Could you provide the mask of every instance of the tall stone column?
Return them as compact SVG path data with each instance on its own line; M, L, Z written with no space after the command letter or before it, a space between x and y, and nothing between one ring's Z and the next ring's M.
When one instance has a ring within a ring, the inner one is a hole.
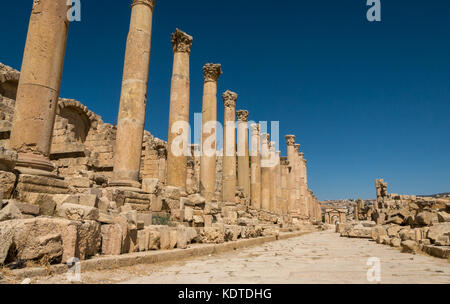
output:
M285 137L287 145L287 157L289 164L290 168L288 176L288 180L287 184L288 188L288 209L290 213L294 211L295 207L296 198L295 177L296 154L294 144L295 146L295 135L286 135Z
M237 138L238 138L237 142L238 164L238 185L243 189L246 196L250 198L250 173L249 144L249 140L248 123L249 111L242 110L237 112L238 122Z
M235 202L236 186L236 144L235 119L236 111L235 113L236 101L238 96L235 92L227 91L222 95L225 108L224 111L224 125L223 148L223 202Z
M295 200L296 198L295 208L300 214L304 216L304 202L301 201L301 185L300 178L301 170L301 166L299 158L299 154L300 144L296 144L294 145L295 153L295 183Z
M220 64L214 64L208 63L203 67L204 79L203 104L202 107L202 150L200 170L200 191L207 201L211 201L214 197L215 193L216 173L216 162L217 138L216 134L217 130L217 82L222 72Z
M113 179L110 185L140 188L139 177L142 149L142 144L145 121L147 98L152 26L153 9L155 2L154 0L133 0L131 15L129 32L127 40L120 102L115 146Z
M31 169L32 173L46 175L55 169L49 159L53 130L61 82L69 24L67 13L70 7L65 0L42 0L34 2L30 18L19 83L10 140L10 147L18 152L18 161L16 167Z
M280 185L281 190L282 202L282 206L281 208L284 215L288 214L288 184L287 186L288 181L289 169L289 163L287 159L288 158L283 157L281 160L281 187Z
M280 215L283 214L282 209L282 200L281 179L281 164L280 159L281 153L280 151L276 151L276 157L275 178L275 185L276 197L275 202L276 200L275 212Z
M187 160L186 156L190 154L188 141L189 137L189 98L190 94L189 59L193 38L176 28L176 32L172 34L172 43L174 55L173 70L171 83L170 104L168 141L167 184L185 190L186 186Z
M266 211L270 211L271 199L271 167L269 163L270 157L270 151L269 146L270 134L262 134L261 137L261 178L261 208Z
M305 202L304 207L305 205L305 214L307 215L310 213L312 206L309 205L307 200L309 192L307 181L307 172L306 165L307 161L304 157L304 153L302 152L300 153L299 154L300 165L301 189L301 193L303 194Z
M274 161L270 168L270 211L275 213L276 209L277 202L276 201L276 191L277 193L276 184L276 149L276 143L274 142L270 142L269 148L270 152L270 157L271 161Z
M261 209L261 163L260 140L260 124L253 124L250 126L251 132L252 141L251 143L252 147L251 152L252 150L251 161L251 204L253 208L257 209Z

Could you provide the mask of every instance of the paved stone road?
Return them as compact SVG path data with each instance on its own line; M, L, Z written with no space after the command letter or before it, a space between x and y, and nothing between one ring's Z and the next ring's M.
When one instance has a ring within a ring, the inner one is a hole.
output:
M369 283L367 279L367 272L369 268L366 263L369 257L378 257L381 262L381 283L450 283L450 262L436 258L422 255L402 254L399 250L362 239L341 238L335 233L331 231L313 233L292 239L270 243L233 252L218 255L202 257L187 261L154 265L142 265L110 271L83 273L83 281L87 283L207 283L307 283ZM43 283L51 283L64 282L64 278L60 276L39 281Z

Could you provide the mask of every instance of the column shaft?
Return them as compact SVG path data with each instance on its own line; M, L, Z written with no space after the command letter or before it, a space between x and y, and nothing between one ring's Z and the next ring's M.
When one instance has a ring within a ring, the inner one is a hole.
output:
M13 124L10 139L10 147L18 152L18 159L17 166L41 170L45 172L53 171L54 167L49 159L53 130L60 89L69 23L67 16L68 6L65 0L43 0L34 2L30 19L17 94Z
M254 124L250 126L251 130L252 138L251 146L252 144L251 167L251 204L253 208L257 209L261 209L261 163L260 140L260 124Z
M261 139L261 191L262 195L261 200L261 206L263 210L269 211L271 203L271 177L270 170L271 172L270 159L270 152L269 141L270 137L269 134L262 134Z
M238 184L243 190L246 196L250 198L250 173L249 144L249 140L248 123L249 111L242 110L237 112L238 122L238 139L237 143L238 163Z
M114 165L114 175L111 185L140 187L139 180L139 174L141 161L142 147L142 143L145 121L147 99L148 81L151 41L152 23L154 0L149 0L141 1L133 0L129 32L127 40L119 111L115 146Z
M290 169L289 169L287 186L288 188L288 209L291 214L294 211L295 207L296 196L295 179L295 166L296 162L295 147L294 148L295 140L295 136L293 135L288 135L284 138L286 138L287 148L287 157L289 164Z
M204 87L202 111L202 144L201 149L202 153L201 157L200 174L200 191L207 201L211 201L214 197L215 192L216 174L216 154L217 144L216 140L217 124L217 80L222 73L220 64L207 64L203 67L204 77Z
M236 186L236 145L235 110L237 97L237 94L227 90L223 95L223 99L225 107L224 114L224 125L223 148L223 202L235 202Z
M193 41L192 37L177 29L172 36L172 41L174 56L170 98L169 128L168 143L167 180L168 185L178 187L183 190L186 190L187 166L187 156L190 155L189 140L189 110L190 82L189 71L190 61L189 59L191 47Z

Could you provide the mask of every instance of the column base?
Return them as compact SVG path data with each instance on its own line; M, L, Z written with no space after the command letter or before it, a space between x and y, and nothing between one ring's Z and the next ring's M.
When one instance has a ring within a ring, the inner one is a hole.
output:
M19 153L17 161L15 167L16 170L23 174L37 175L40 176L57 177L57 174L53 172L55 168L54 164L50 161L48 157L41 155L29 153Z
M128 190L140 192L141 190L142 192L141 185L139 182L131 180L114 180L108 183L109 187L129 188L133 188Z

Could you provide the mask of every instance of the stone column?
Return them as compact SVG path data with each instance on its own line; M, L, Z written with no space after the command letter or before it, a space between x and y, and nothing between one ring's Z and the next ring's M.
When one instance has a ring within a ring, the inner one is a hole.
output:
M168 142L167 185L177 187L182 190L186 190L187 156L190 154L188 141L189 137L189 100L190 92L189 59L193 38L187 34L178 29L172 35L172 42L174 55L173 70L171 85Z
M299 156L299 154L300 144L296 144L294 145L295 153L295 166L294 164L295 170L294 169L295 175L295 200L296 198L295 206L295 210L297 210L300 214L304 216L304 206L303 206L305 202L302 202L301 197L301 181L300 183L301 166Z
M154 0L133 0L129 32L127 40L120 102L115 146L113 179L110 185L140 188L139 177L142 149L142 144L145 121L147 98L152 26L153 9L155 4Z
M266 211L270 211L271 197L271 182L270 175L271 167L269 166L270 154L269 146L270 134L262 134L261 137L261 196L262 194L261 201L261 208Z
M46 175L55 169L49 158L54 124L61 82L69 24L67 13L70 7L65 0L42 0L34 2L30 19L23 58L20 78L18 86L16 103L10 139L10 147L18 152L18 159L16 167L31 169L32 173Z
M274 164L271 164L270 171L270 208L269 208L271 212L275 213L276 209L277 202L276 201L276 191L277 193L276 184L276 162L272 163ZM271 161L275 161L276 158L276 143L274 142L270 142L269 148L270 152L270 157Z
M253 208L257 209L261 209L261 164L260 141L260 124L253 124L250 126L252 137L252 147L251 152L252 150L251 161L251 204Z
M203 67L204 79L203 104L202 107L202 150L200 170L200 191L207 201L211 201L214 197L215 193L216 173L216 155L217 145L216 141L217 123L217 82L222 72L220 64L214 64L208 63Z
M304 192L305 208L305 213L306 215L310 214L311 209L310 204L307 203L309 202L307 199L309 195L309 191L307 181L307 169L306 167L307 161L304 157L304 153L302 151L299 155L300 159L301 177L301 187L303 194Z
M276 157L275 178L275 186L276 196L275 203L276 201L275 212L278 214L283 214L282 209L282 200L281 179L281 166L280 159L281 153L280 151L276 151Z
M235 119L236 111L235 113L236 101L238 96L235 92L227 91L222 95L225 108L224 111L224 125L223 148L223 202L235 202L236 186L236 144Z
M250 198L250 173L249 144L249 140L248 123L249 111L242 110L237 112L238 122L237 141L238 163L238 186L242 188L246 196Z
M283 157L281 160L281 184L280 189L281 187L282 205L282 212L285 216L288 212L288 186L289 164L287 158Z
M290 168L288 176L288 180L287 184L288 188L288 209L290 213L294 211L296 199L295 176L296 154L294 144L295 146L295 135L286 135L285 137L287 145L287 157L289 164Z

